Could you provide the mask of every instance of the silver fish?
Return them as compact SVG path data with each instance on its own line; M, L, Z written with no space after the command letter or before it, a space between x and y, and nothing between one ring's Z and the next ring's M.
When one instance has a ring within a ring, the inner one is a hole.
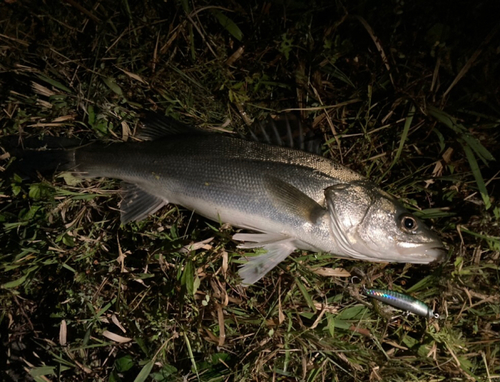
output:
M81 178L105 177L121 179L123 195L121 206L121 223L143 219L169 203L181 205L207 218L251 231L256 233L236 233L233 240L244 242L239 248L264 248L266 253L249 259L238 271L244 285L254 284L296 249L331 253L333 256L379 262L429 263L444 257L443 244L435 234L391 196L359 174L330 159L298 150L239 139L222 134L205 132L164 117L154 116L144 122L145 128L140 137L145 141L136 143L93 144L76 149L58 152L58 162L65 162L60 168L70 169Z

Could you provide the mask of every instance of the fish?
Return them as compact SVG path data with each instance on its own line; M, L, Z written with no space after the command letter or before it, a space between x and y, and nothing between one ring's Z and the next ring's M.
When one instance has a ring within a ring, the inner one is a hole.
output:
M442 260L445 253L443 242L421 220L412 214L395 198L358 173L333 160L301 150L242 139L222 133L206 131L153 112L143 122L143 131L137 136L141 141L108 143L96 142L72 149L52 150L32 150L20 159L28 167L42 166L70 172L81 178L112 178L121 180L121 224L142 220L170 203L182 206L213 221L226 223L241 230L232 236L241 249L263 248L262 255L248 257L238 271L244 286L253 285L296 250L330 253L336 257L377 262L429 263Z
M423 302L411 296L401 293L386 289L371 289L363 288L363 293L368 296L397 308L431 319L432 318L437 319L441 316L437 313L436 313Z

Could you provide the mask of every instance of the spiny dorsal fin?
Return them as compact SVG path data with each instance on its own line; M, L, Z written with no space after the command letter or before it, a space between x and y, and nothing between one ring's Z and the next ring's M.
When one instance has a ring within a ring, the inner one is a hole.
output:
M204 131L178 121L170 117L164 116L160 114L152 112L148 112L142 122L144 129L139 133L138 138L145 140L154 140L171 136L189 134L189 135L198 134L207 134Z
M300 119L295 115L291 113L284 113L273 118L269 117L262 121L257 121L248 129L248 133L243 138L252 140L263 143L297 149L311 153L321 155L321 146L323 139L315 134L311 129L304 129Z
M321 140L310 130L305 134L300 121L296 116L284 114L275 119L269 118L262 122L260 121L254 124L243 138L273 145L298 149L319 155L321 155ZM138 134L138 138L145 140L154 140L177 135L183 135L187 134L191 135L210 134L210 132L205 131L154 112L148 112L142 122L144 129Z

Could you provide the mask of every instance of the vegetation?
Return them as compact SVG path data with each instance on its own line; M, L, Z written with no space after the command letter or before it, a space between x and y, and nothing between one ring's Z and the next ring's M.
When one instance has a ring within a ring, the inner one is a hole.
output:
M310 1L243 2L223 1L80 1L50 2L6 0L0 4L0 132L5 148L0 154L0 375L2 380L71 381L419 381L464 380L491 381L500 379L500 214L498 154L500 150L500 35L496 2ZM428 221L450 249L445 263L437 265L379 264L335 259L331 255L297 252L253 287L242 288L237 273L241 251L231 239L233 228L208 221L172 204L144 221L120 226L118 182L107 179L80 181L68 174L29 180L14 172L15 157L9 154L13 142L36 144L39 138L63 137L72 139L113 141L132 139L141 112L155 110L196 126L244 132L254 122L282 112L294 112L324 139L323 153L376 181ZM406 314L360 296L361 284L404 292L424 301L442 316L438 321ZM356 275L362 282L352 284L350 275Z

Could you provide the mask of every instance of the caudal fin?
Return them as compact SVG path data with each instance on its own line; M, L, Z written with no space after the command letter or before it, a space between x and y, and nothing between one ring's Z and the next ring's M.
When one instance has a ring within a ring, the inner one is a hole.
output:
M36 178L38 173L47 176L53 175L55 172L73 169L75 166L74 156L75 150L65 150L61 149L47 150L34 150L30 149L22 150L17 149L10 152L10 155L16 158L14 162L8 167L6 175L9 175L15 173L23 177Z
M45 137L41 139L35 137L25 138L20 144L19 137L15 136L5 136L0 139L0 145L3 151L9 153L14 160L10 161L2 177L8 177L15 173L25 178L36 178L38 173L48 177L58 171L71 170L75 168L75 149L81 145L81 140L77 139L61 137Z

